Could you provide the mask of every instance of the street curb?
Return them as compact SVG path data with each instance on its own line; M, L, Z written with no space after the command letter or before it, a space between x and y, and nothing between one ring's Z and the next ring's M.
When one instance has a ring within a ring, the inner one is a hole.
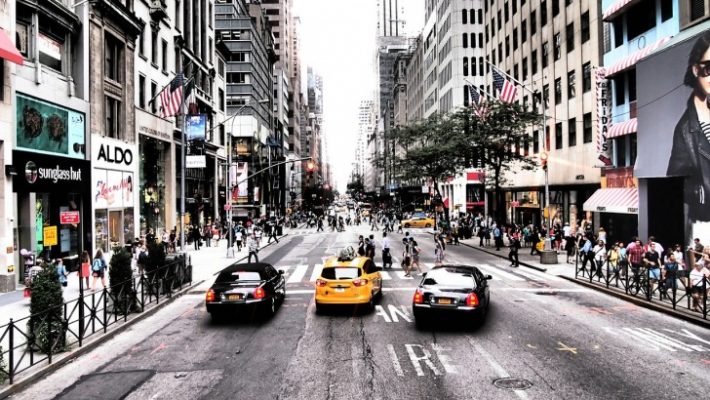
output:
M205 281L203 280L194 283L175 293L169 298L146 311L138 314L133 318L116 327L104 335L100 335L82 346L68 352L61 356L57 357L53 363L40 368L35 372L28 376L18 381L0 392L0 399L4 399L23 390L32 384L70 363L76 358L81 356L93 350L139 322L153 315L163 308Z
M559 274L559 277L588 288L596 290L603 293L648 309L656 311L694 324L706 328L710 328L710 320L705 320L686 313L682 312L651 302L638 298L634 296L630 296L616 290L610 289L572 277L567 277Z

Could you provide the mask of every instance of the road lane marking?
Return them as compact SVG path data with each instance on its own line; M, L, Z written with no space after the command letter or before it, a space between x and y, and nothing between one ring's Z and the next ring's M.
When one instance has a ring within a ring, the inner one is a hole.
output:
M311 275L310 280L312 282L316 280L316 279L320 277L323 268L323 264L315 264L314 269Z
M562 279L554 276L540 273L535 273L529 270L524 270L518 267L514 272L529 278L530 279L540 281L540 280L545 281L561 281Z
M414 279L410 276L405 276L406 272L402 271L395 271L395 274L401 279L405 280L409 280Z
M303 279L308 268L308 265L298 265L291 275L289 277L287 281L287 283L292 283L301 282Z
M387 344L387 349L391 359L394 369L398 376L403 377L404 373L393 346L392 344Z
M490 275L496 280L520 281L524 281L525 279L501 270L499 268L488 265L482 264L478 264L478 268L486 274ZM499 276L504 279L496 278Z
M441 375L441 373L434 364L431 360L431 354L424 346L417 344L405 344L406 349L411 362L414 367L416 372L418 376L425 376L424 372L420 362L422 362L436 375ZM414 348L419 348L423 354L420 356L416 355Z
M506 378L510 376L504 368L478 343L474 342L472 338L468 338L469 343L473 346L476 351L483 357L494 370L497 375L501 378ZM524 391L520 390L513 390L517 397L523 400L529 399L527 395Z
M383 281L384 280L391 280L392 278L389 272L384 271L380 271L380 273Z
M458 374L458 372L455 365L452 364L451 356L443 352L451 350L450 348L445 348L437 343L433 343L432 347L439 360L444 368L445 372L449 374Z

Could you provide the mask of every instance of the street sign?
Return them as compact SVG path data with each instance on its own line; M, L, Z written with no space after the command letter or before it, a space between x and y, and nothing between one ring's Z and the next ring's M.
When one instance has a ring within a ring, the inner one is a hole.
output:
M58 244L57 229L57 225L53 226L45 226L43 229L43 246L54 246Z
M60 212L60 224L79 224L80 222L80 212L78 211L62 211L64 212Z
M224 210L227 211L231 210L231 204L225 204L224 206Z

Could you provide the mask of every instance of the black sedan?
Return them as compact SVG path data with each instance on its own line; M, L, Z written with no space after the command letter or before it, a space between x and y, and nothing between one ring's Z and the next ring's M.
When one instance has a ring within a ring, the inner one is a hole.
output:
M214 320L220 320L225 317L233 315L241 309L249 308L261 312L266 316L272 316L283 302L286 295L283 271L277 271L272 265L265 263L242 263L229 266L221 271L214 283L206 294L206 308Z
M490 275L484 276L479 269L473 266L445 265L439 266L424 274L423 278L416 290L413 299L413 313L416 321L417 327L421 327L427 323L435 316L450 316L458 320L462 317L471 317L477 322L482 322L488 310L490 298L488 280L492 279Z

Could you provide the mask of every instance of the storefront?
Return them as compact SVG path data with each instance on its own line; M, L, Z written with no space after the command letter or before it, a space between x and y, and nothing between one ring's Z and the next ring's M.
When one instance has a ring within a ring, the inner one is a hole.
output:
M137 236L137 210L135 206L137 197L136 185L137 167L139 163L137 145L97 136L93 136L92 141L92 196L94 212L94 250L101 249L105 252L133 241Z

